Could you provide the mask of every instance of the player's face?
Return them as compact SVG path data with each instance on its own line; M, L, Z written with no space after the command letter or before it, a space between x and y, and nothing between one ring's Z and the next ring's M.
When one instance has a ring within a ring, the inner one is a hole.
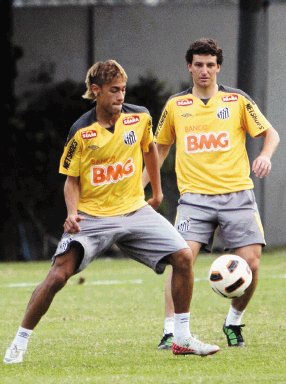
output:
M111 83L100 86L94 86L94 90L96 94L97 106L99 108L104 112L110 115L115 115L121 112L123 102L125 97L126 89L126 81L120 79L114 79Z
M216 84L217 80L217 75L220 70L220 66L217 62L217 57L210 55L193 55L193 60L191 64L188 64L188 69L192 76L194 85L198 87L207 88L212 86Z

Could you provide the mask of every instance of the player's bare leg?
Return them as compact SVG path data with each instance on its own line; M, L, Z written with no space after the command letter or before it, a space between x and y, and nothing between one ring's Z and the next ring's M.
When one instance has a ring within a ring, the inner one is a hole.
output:
M172 350L175 355L193 354L203 356L213 354L219 351L219 347L215 345L206 344L193 337L190 332L190 327L189 323L190 319L190 314L189 310L193 289L193 256L190 248L188 249L184 249L169 256L168 260L172 266L173 272L172 271L171 288L175 312L174 317L174 338L172 346Z
M165 308L165 315L164 322L163 335L158 346L158 350L164 350L171 349L172 345L174 330L174 306L171 288L172 282L172 267L167 277L165 284L164 290ZM192 263L193 265L201 248L201 244L193 241L187 241L188 244L192 251Z
M34 291L29 302L21 325L15 337L10 346L7 350L4 359L4 363L9 364L21 363L27 348L28 340L32 333L32 331L39 322L50 306L56 293L63 288L68 280L73 274L80 262L81 258L81 253L79 247L72 247L70 251L63 255L56 258L54 264L45 279Z
M167 277L165 284L164 294L165 302L165 317L167 318L169 317L173 317L174 313L174 306L171 289L172 281L172 270L171 268L170 272Z
M193 281L192 254L191 250L186 248L175 253L169 256L168 259L172 266L171 289L171 293L174 305L175 313L184 313L189 311L193 288Z
M172 274L172 270L171 270L169 275L167 278L165 285L165 316L168 317L172 316L174 313L174 306L173 299L171 291ZM192 257L191 255L192 261L192 265L195 263L196 259L201 247L201 244L193 241L189 241L187 242L192 252Z
M68 280L73 274L80 261L80 251L74 247L64 255L56 257L55 262L45 279L34 291L29 302L21 325L25 328L33 330L40 320L42 316L46 313L56 294L59 291L65 286Z
M246 307L254 293L257 286L258 280L258 274L262 250L262 246L259 244L254 244L248 246L242 247L235 250L235 254L241 257L246 260L249 265L252 272L252 281L250 285L247 289L243 296L236 298L232 300L232 305L238 310L243 311Z
M245 292L241 297L232 299L231 305L224 324L223 330L227 338L228 346L244 346L244 341L243 337L241 333L241 327L243 327L242 320L245 310L254 293L257 286L258 280L258 274L261 254L262 252L262 246L259 244L253 244L245 247L237 248L234 253L239 256L245 259L249 265L252 272L252 281L250 285Z

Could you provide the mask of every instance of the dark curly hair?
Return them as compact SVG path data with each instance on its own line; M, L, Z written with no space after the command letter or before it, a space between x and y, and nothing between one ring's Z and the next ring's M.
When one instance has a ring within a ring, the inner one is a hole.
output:
M193 55L197 54L198 55L209 55L216 56L217 58L217 64L221 65L223 61L223 54L222 49L218 46L216 41L212 39L208 38L202 38L192 43L186 53L185 58L188 64L191 64L193 59Z

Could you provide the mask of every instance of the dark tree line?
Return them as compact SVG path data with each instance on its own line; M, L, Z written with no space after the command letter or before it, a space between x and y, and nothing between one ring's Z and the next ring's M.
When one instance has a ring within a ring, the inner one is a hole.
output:
M39 91L23 95L24 105L21 100L15 100L15 108L9 122L9 134L12 139L9 143L9 150L13 155L9 157L9 164L5 181L5 187L6 191L5 202L7 217L0 236L0 260L26 260L50 258L52 252L62 232L62 224L66 214L66 210L63 195L64 176L58 173L59 161L70 126L81 114L92 107L91 103L81 97L85 89L84 83L79 84L69 80L64 81L58 84L47 83L48 76L41 76L39 82L45 82L44 86L39 85ZM137 84L128 87L127 92L126 102L147 106L152 116L155 130L162 108L170 93L162 82L151 75L146 77L141 77ZM174 178L166 177L166 170L164 170L162 179L164 185L169 192L173 190L175 186ZM165 201L161 208L162 212L168 216L168 205Z

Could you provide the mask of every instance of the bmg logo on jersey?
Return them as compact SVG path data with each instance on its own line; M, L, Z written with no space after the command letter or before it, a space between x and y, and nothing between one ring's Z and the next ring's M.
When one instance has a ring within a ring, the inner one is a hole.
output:
M230 117L230 112L228 107L223 107L225 108L219 108L217 112L217 117L220 119L226 119Z
M125 178L130 177L134 174L135 170L135 165L132 158L129 158L125 163L119 162L112 164L91 166L91 184L95 186L104 185L113 183L117 183Z
M199 134L190 134L185 137L185 143L186 153L196 153L205 152L222 151L226 151L230 149L230 141L229 132L225 131L219 132L214 132Z
M136 143L137 139L134 131L132 131L134 130L130 131L126 133L124 133L123 140L124 138L124 143L128 145L134 145L132 144Z

